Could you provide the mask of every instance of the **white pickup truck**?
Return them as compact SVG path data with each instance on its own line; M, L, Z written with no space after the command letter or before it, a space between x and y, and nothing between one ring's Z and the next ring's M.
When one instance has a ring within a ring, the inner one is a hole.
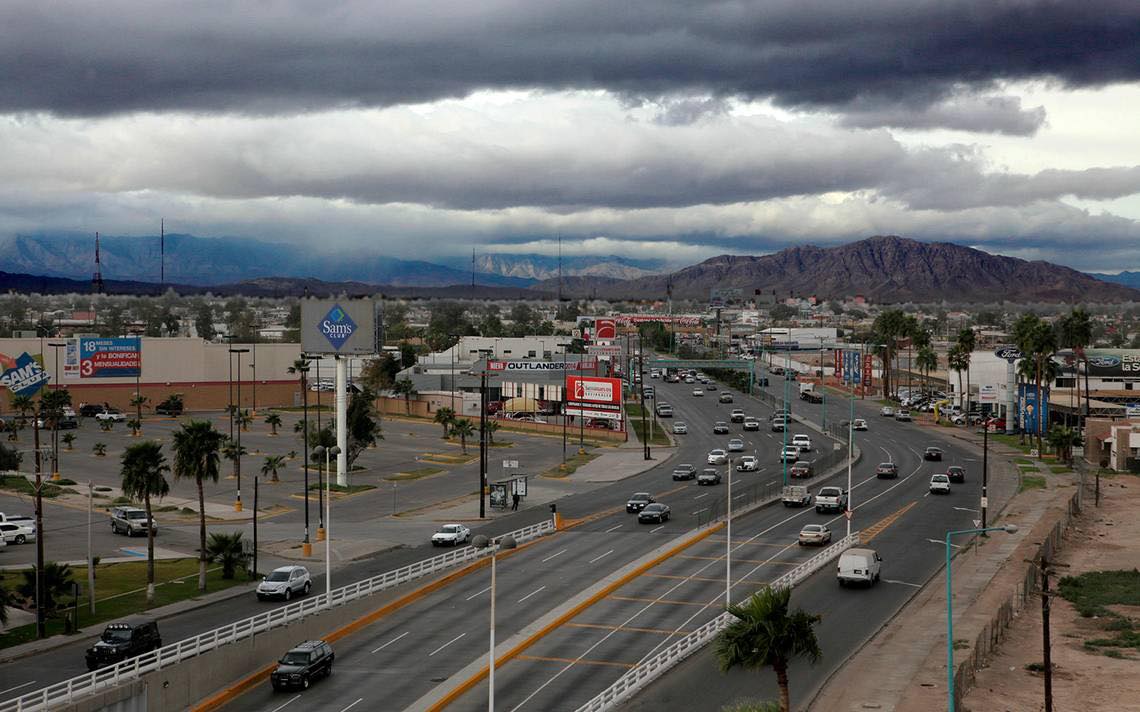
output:
M845 511L847 506L848 498L847 493L843 491L841 487L828 486L820 489L815 497L815 509L817 512L834 511Z
M789 485L782 488L782 502L787 507L803 507L810 506L812 502L812 496L808 491L807 486L797 485Z

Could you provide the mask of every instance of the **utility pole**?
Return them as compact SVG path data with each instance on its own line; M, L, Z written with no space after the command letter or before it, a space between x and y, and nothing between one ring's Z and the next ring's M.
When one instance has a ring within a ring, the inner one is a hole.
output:
M1050 628L1050 604L1049 577L1049 563L1047 558L1042 557L1041 563L1042 587L1040 594L1041 598L1042 612L1043 646L1044 681L1044 711L1049 712L1053 711L1052 698L1052 674Z
M651 453L645 405L644 387L639 384L638 389L640 396L640 401L642 424L644 460L651 460ZM644 357L642 339L640 329L638 335L638 359L639 367L638 371L639 375L643 372L643 361Z
M480 375L480 423L479 492L479 515L482 520L485 516L485 502L487 460L486 424L487 398L487 382L486 365Z
M35 509L36 531L36 580L35 593L37 638L46 638L46 623L44 607L44 595L45 579L43 570L44 564L44 539L42 493L42 456L40 448L39 425L39 419L42 412L42 399L38 411L33 417L34 444L35 456Z
M980 507L981 513L981 528L985 529L987 526L987 515L988 499L987 495L988 481L988 436L989 424L988 419L983 421L983 461L982 484L982 491Z

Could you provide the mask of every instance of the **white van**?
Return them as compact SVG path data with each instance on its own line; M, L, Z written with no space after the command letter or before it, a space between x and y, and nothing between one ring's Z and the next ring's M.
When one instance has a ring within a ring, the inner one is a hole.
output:
M845 551L840 557L837 568L838 580L841 587L848 584L865 583L869 586L873 586L880 578L882 559L875 550L866 548L853 548Z

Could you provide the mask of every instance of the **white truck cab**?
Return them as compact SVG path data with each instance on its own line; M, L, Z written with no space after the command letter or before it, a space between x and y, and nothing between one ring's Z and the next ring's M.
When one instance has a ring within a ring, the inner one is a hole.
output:
M849 584L864 583L872 587L880 578L882 559L875 550L867 548L851 548L841 554L837 567L838 580L841 587Z

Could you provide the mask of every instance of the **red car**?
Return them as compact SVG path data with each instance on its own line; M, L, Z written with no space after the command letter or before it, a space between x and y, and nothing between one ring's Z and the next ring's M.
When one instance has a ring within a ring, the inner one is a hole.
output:
M807 461L796 461L789 470L789 476L796 478L805 478L812 477L814 473L812 463Z

